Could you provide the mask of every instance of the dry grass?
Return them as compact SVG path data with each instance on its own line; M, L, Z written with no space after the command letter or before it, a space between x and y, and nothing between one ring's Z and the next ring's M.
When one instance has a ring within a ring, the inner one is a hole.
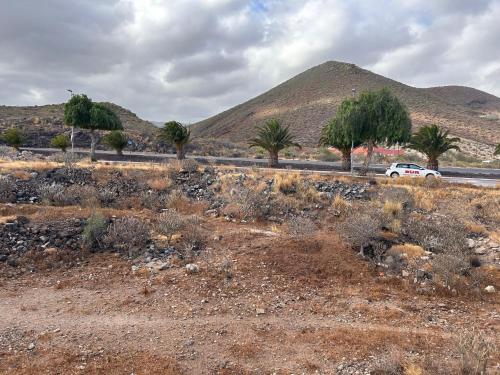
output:
M417 245L411 244L404 244L402 245L396 245L392 246L389 252L393 252L401 254L406 254L406 256L410 259L415 259L425 255L425 250L421 247Z
M387 216L395 218L400 216L401 213L403 209L402 203L394 201L386 200L384 203L383 207L383 211Z
M477 224L472 222L465 222L465 229L470 233L476 234L479 235L484 235L488 233L488 232L485 226L481 224Z
M280 192L286 195L291 194L298 192L301 184L301 178L300 174L296 173L290 173L286 174L282 173L279 173L274 176L274 189L276 193Z
M147 181L147 185L152 189L156 191L161 192L168 190L172 185L172 181L170 178L166 177L164 178L156 178L150 179Z

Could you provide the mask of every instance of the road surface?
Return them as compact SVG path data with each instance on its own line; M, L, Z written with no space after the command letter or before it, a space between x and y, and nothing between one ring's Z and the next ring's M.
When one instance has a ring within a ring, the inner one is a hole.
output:
M468 183L480 186L485 186L494 187L500 184L500 169L476 168L442 167L440 171L444 179L451 182L462 183ZM176 158L176 154L163 154L148 152L125 152L121 157L112 151L106 151L100 150L96 152L97 159L110 161L157 162ZM297 170L305 170L323 172L328 171L332 172L337 171L342 174L340 162L330 162L310 160L300 160L280 159L280 167L283 168ZM206 165L207 164L231 165L243 167L256 166L265 168L267 165L267 159L260 159L237 157L195 156L186 156ZM50 148L23 148L21 149L36 153L48 155L60 152L59 150ZM374 164L368 169L381 177L389 165ZM75 149L75 153L87 155L89 151L85 149ZM357 169L362 166L359 164L355 164L354 168Z

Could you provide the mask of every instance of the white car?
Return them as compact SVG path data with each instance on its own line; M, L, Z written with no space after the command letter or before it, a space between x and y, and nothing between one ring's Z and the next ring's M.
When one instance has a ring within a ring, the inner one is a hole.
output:
M388 177L394 178L406 176L413 177L436 178L440 178L441 174L437 171L429 169L424 168L418 165L409 163L392 163L385 173Z

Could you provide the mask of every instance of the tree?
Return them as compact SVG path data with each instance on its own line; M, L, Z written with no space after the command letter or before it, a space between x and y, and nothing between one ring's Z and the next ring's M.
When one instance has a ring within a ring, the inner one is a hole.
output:
M500 155L500 144L498 144L495 149L494 153L495 157L496 155Z
M459 150L459 148L455 143L459 142L460 138L448 138L448 131L444 131L435 124L421 127L411 138L409 142L408 147L416 150L426 155L428 159L427 168L437 170L439 166L438 159L441 155L447 151L452 149Z
M114 149L117 153L119 155L123 155L123 150L128 144L128 138L124 132L118 131L112 131L103 137L103 141L110 147Z
M123 130L122 124L118 116L110 108L103 104L97 103L93 103L92 100L85 95L75 95L65 104L64 120L67 125L90 130L91 146L90 156L92 161L96 161L95 149L99 139L96 130L112 131L113 130Z
M257 135L255 138L251 139L249 143L250 147L260 147L268 151L269 155L269 167L276 167L279 165L278 156L279 152L285 148L291 146L301 148L300 144L299 144L294 141L294 136L289 131L289 127L283 127L279 121L279 120L272 119L267 121L264 125L259 126L257 129Z
M181 160L184 159L185 155L184 149L185 145L189 143L190 139L190 131L187 127L176 121L170 121L165 123L163 127L159 131L159 138L169 143L173 143L176 149L177 159Z
M354 116L358 113L352 109L356 104L355 99L346 99L341 104L337 111L336 116L329 121L322 130L320 141L320 145L334 147L340 151L342 155L342 170L351 170L351 149L360 146L362 142L359 138L359 128L360 124L357 123L357 118Z
M397 144L402 144L408 141L411 135L411 128L412 126L410 116L406 107L398 98L391 93L388 89L385 88L378 91L366 91L362 93L356 103L353 107L353 115L359 128L357 129L360 138L367 147L367 153L362 172L366 174L373 154L373 149L379 144L383 143L389 146Z
M1 139L9 146L15 148L18 152L24 140L23 134L21 130L17 128L11 127L3 132Z
M55 148L59 148L62 152L66 152L67 149L70 145L70 141L67 135L63 134L60 134L52 138L50 145Z

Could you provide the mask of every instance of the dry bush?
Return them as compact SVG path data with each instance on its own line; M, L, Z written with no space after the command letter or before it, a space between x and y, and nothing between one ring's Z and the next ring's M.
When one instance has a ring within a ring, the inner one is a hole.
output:
M147 185L152 189L158 192L163 192L169 189L172 185L172 180L171 180L167 177L163 178L157 178L151 179L147 181Z
M9 177L5 176L0 176L0 202L3 203L7 203L15 201L15 193L14 195L15 185L14 183Z
M32 178L31 173L27 172L29 171L19 170L15 170L10 173L10 174L15 178L19 180L26 181L30 180Z
M156 220L154 227L155 231L162 235L166 237L169 245L170 245L173 235L177 233L184 227L185 223L182 216L176 211L172 209L168 209L161 213Z
M51 184L45 184L38 187L38 193L42 201L47 204L53 204L57 205L66 202L65 193L65 188L62 184L55 183Z
M333 208L340 213L344 213L348 211L352 206L352 205L349 201L344 198L339 194L336 194L333 200L332 205Z
M394 201L390 200L386 200L383 206L383 210L384 214L390 218L399 218L403 210L403 206L401 202Z
M473 209L473 217L479 221L485 223L489 223L493 224L500 225L500 191L496 191L489 194L485 194L472 200L471 204Z
M461 224L449 217L437 219L435 218L425 218L412 217L406 222L405 231L410 238L417 244L421 246L426 250L436 253L442 253L447 254L460 253L465 254L468 248L467 243L466 230Z
M82 236L83 245L89 249L98 248L102 247L104 237L108 226L108 222L106 218L101 214L94 211L91 216L87 220L83 231Z
M109 246L122 251L126 251L129 257L137 257L150 240L150 232L149 225L141 220L133 217L123 217L115 220L108 228L108 232L103 241Z
M488 232L485 226L480 224L478 224L471 222L466 222L465 224L465 228L467 231L467 232L478 235L486 235Z
M415 205L413 193L407 189L409 188L393 187L389 187L382 190L380 196L380 200L384 202L387 201L399 203L404 210L411 209Z
M250 189L243 188L239 192L236 198L236 202L241 212L242 216L241 220L259 220L264 218L268 215L269 211L268 199L269 199L267 194L260 193Z
M106 187L98 191L98 196L99 200L103 206L109 206L113 204L116 200L118 197L118 193L114 190L110 188Z
M340 226L341 236L344 240L354 248L358 248L362 252L362 247L367 244L372 240L380 235L380 231L383 223L382 217L375 209L364 213L351 213Z
M494 343L484 337L481 333L474 329L469 330L465 330L460 333L457 342L457 347L460 358L460 374L465 375L485 375L487 372L487 367L490 356L495 352L495 347Z
M200 253L205 247L208 237L206 233L199 225L191 223L185 223L182 233L182 247L184 258L189 258Z
M317 227L311 219L304 217L293 216L288 223L288 231L291 236L300 238L301 237L308 236L313 234L317 231Z
M165 167L167 176L173 181L176 180L180 173L188 173L190 174L199 171L199 164L196 160L192 159L188 159L178 160L174 160L170 160L167 162Z
M463 253L457 252L458 253L437 254L434 258L432 264L432 268L433 272L445 286L450 287L456 284L456 282L460 276L466 274L470 267L470 263L466 257Z
M301 178L300 174L296 173L279 173L274 176L274 183L273 187L276 192L280 192L286 195L293 194L298 192L301 184Z
M61 205L81 205L85 207L95 207L100 204L99 194L95 188L91 186L85 185L71 185L65 189L61 202L55 202Z
M181 212L185 211L187 205L188 207L190 203L190 202L189 198L180 190L174 190L166 197L165 202L165 207L172 209L175 209Z
M158 210L166 206L167 196L161 194L156 191L152 190L150 191L144 191L140 193L139 198L141 202L141 206L147 208L151 210Z

